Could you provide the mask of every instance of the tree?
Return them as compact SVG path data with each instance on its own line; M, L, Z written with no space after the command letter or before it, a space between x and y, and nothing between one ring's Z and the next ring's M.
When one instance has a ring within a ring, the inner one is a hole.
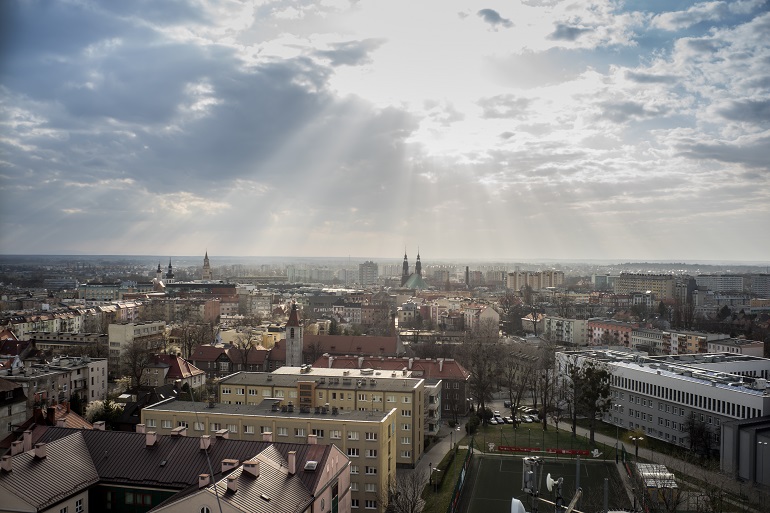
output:
M390 493L390 498L387 510L396 513L419 513L423 510L424 501L421 496L425 488L428 483L428 479L424 473L415 470L410 472L397 472Z
M500 379L501 387L507 391L512 412L515 412L520 405L525 392L528 388L530 379L537 364L537 356L533 354L528 346L516 344L500 361Z
M550 344L545 344L540 348L538 362L533 379L537 384L536 388L540 395L533 395L535 408L537 408L537 402L538 396L540 401L540 411L543 430L546 431L548 426L547 421L548 416L554 408L554 402L556 386L556 375L554 367L555 355L555 347Z
M152 350L148 348L145 342L137 339L130 342L124 349L121 355L121 360L122 374L131 377L131 387L139 386L144 369L151 360Z
M573 437L576 437L576 423L577 415L581 414L588 418L590 437L590 442L594 443L595 428L597 419L610 409L612 402L610 392L611 373L605 365L588 360L569 362L567 372L569 379L567 383L568 388L567 395L572 407L571 416Z
M102 401L96 400L88 403L85 414L85 418L88 422L93 423L100 421L104 421L107 426L111 429L119 420L123 411L123 404L113 402L109 399Z
M695 413L691 412L689 416L685 419L684 427L686 432L690 450L695 453L704 456L710 456L713 448L713 436L707 424L703 421L698 419Z
M248 371L248 361L249 355L255 348L259 341L257 333L249 326L245 326L238 329L238 335L234 338L233 343L234 348L238 350L238 362L241 366L240 370Z
M498 326L494 321L483 321L475 331L469 334L467 338L459 349L458 358L470 373L469 386L472 394L481 410L485 408L486 403L492 399L492 395L497 383L498 364L502 351L499 343Z

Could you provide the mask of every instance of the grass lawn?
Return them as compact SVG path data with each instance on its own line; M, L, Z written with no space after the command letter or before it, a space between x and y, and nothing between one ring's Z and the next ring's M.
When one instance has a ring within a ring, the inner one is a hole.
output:
M433 485L426 486L421 497L425 500L425 505L423 509L423 513L446 513L453 495L456 484L459 478L463 463L469 451L465 449L462 450L458 449L454 458L450 465L448 462L451 457L451 452L446 455L442 461L438 464L437 468L442 469L443 479L436 492ZM458 445L467 445L468 440L464 439Z

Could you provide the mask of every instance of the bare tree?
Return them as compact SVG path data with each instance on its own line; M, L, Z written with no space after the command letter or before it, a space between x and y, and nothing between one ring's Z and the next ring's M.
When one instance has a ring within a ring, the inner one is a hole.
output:
M238 362L241 366L239 370L248 370L248 364L249 356L255 349L259 342L258 334L250 326L240 327L238 335L234 338L233 343L234 348L237 349Z
M122 350L121 359L122 374L131 377L131 387L139 386L144 369L150 361L152 352L147 346L146 342L142 340L133 340Z
M521 345L515 345L500 361L500 379L502 388L507 391L512 411L515 412L520 405L526 391L529 387L530 378L533 374L532 370L537 364L537 356L532 353L527 346Z
M396 513L418 513L422 511L424 501L421 496L428 482L426 475L416 470L408 472L400 472L396 474L390 493L390 497L387 510Z
M471 374L469 382L470 389L481 411L485 408L486 403L492 399L492 394L497 384L498 363L502 353L499 341L497 322L482 322L478 329L471 333L460 348L458 356L462 364Z

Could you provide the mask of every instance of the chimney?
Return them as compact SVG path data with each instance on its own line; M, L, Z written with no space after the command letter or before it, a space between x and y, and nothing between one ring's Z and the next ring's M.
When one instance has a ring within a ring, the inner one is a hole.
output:
M329 356L328 359L328 366L329 368L333 368L333 364L334 358L333 356Z
M23 442L22 440L19 440L12 442L11 449L11 456L14 456L23 452L24 452L24 447Z
M208 450L211 445L211 439L210 435L202 435L200 438L200 443L199 445L201 450Z
M229 437L229 430L225 429L222 429L215 431L215 434L216 438L228 439Z
M309 434L307 437L307 443L311 445L316 445L317 443L317 435L313 434Z
M359 356L358 359L358 368L361 369L363 364L364 358L365 357Z
M408 369L411 370L412 370L413 362L414 362L414 358L409 358L408 361Z
M227 476L227 490L232 493L236 493L238 488L236 476Z
M35 423L40 424L42 424L44 418L42 413L42 409L38 407L37 407L33 409L33 416Z
M146 428L145 424L137 424L136 427L136 432L139 433L144 433L146 432Z
M226 472L235 468L239 465L239 460L237 459L223 459L221 463L221 471L222 473Z
M208 474L200 474L199 477L198 485L199 489L208 486L210 483L210 475Z
M47 416L46 420L48 424L48 425L53 426L55 425L55 418L56 408L54 407L48 407L47 412Z
M42 459L46 458L47 454L46 445L45 443L36 443L35 446L34 451L34 455L36 459Z
M25 430L25 431L23 435L23 448L24 452L29 451L32 449L32 431L30 430Z
M154 446L157 440L157 433L154 431L149 431L145 433L146 437L146 447L149 447Z
M444 358L440 358L439 360L438 358L439 368L439 372L443 372L443 370Z
M290 451L288 454L288 471L290 475L292 475L296 474L296 451Z
M69 401L66 401L64 404L66 413L69 413L70 411L70 405Z
M66 427L65 424L66 424L66 420L65 418L61 418L57 420L56 425L56 426L61 428Z
M94 422L93 427L94 430L98 430L103 431L105 430L105 425L106 425L105 421L96 421L98 422Z
M243 467L243 471L241 475L247 474L248 475L255 478L259 477L260 471L260 464L259 460L256 459L244 462Z
M273 440L271 431L266 431L262 433L262 441L267 442L272 442Z
M0 467L3 471L7 472L11 472L12 470L12 456L8 455L4 455L6 456L2 456L2 459Z
M172 428L171 435L173 437L186 437L187 435L187 428L184 426L179 426L173 429Z

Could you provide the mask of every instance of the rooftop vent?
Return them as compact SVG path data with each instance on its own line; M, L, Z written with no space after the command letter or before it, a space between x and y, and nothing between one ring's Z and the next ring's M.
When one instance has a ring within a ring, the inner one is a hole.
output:
M318 465L318 462L313 460L309 460L305 463L304 467L304 471L311 472L316 470Z

